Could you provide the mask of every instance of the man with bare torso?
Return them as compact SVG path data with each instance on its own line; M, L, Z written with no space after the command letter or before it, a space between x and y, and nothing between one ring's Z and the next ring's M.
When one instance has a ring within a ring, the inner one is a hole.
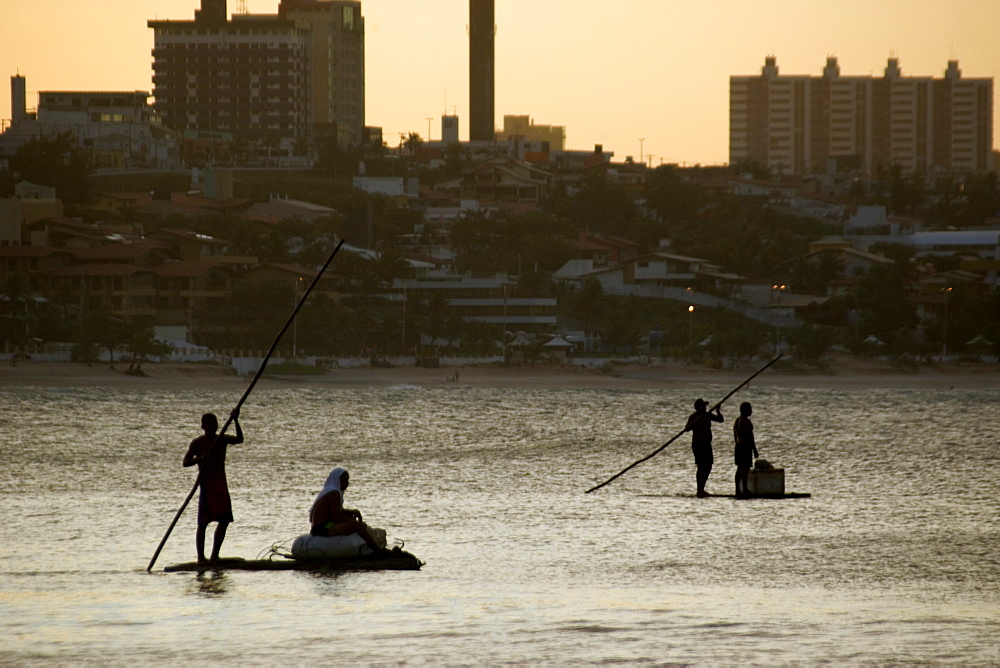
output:
M696 463L697 470L696 474L697 496L702 497L710 496L705 487L713 466L714 460L712 445L713 436L711 422L724 422L720 410L720 406L716 405L711 411L707 411L707 402L699 397L694 403L695 412L690 415L684 430L692 432L692 450Z
M211 413L207 413L202 416L201 424L204 434L192 440L183 460L183 467L189 467L198 463L200 493L196 537L196 545L199 564L206 562L204 545L207 526L212 522L217 522L210 562L218 562L220 551L228 526L233 520L232 508L225 471L225 459L228 446L242 443L244 439L238 419L239 411L235 410L232 415L237 435L216 434L219 426L217 417Z
M755 458L759 456L755 441L754 430L750 417L752 413L752 405L748 402L743 402L740 407L740 416L734 422L733 428L735 444L734 453L735 464L737 468L735 476L736 498L750 498L751 494L748 488L749 473Z

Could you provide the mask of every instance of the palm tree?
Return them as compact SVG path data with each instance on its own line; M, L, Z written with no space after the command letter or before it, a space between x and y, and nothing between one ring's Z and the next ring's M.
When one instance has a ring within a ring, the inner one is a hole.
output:
M129 337L129 346L132 356L126 374L140 376L146 375L140 369L147 356L161 356L169 354L174 350L172 345L154 338L152 328L141 324L133 324L128 327L131 331Z
M410 132L406 137L403 143L411 156L422 146L424 142L418 133L414 132Z

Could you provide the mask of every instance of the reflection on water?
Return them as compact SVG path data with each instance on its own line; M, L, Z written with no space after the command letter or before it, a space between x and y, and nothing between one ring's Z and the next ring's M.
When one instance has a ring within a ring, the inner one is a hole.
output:
M247 443L230 448L228 468L236 521L229 529L223 555L249 557L308 530L307 508L333 465L344 464L353 474L346 501L428 563L420 572L322 574L294 572L145 573L144 568L194 479L180 461L204 411L226 414L236 398L223 393L0 389L4 420L0 495L5 517L0 544L0 654L6 661L123 663L141 655L153 664L204 661L329 663L333 646L340 663L670 662L737 663L996 662L1000 615L1000 541L997 424L1000 391L780 390L759 386L741 391L716 430L716 465L708 490L731 494L733 471L729 429L739 399L752 401L761 455L786 470L786 487L813 497L786 501L694 498L694 468L686 436L598 492L582 493L658 447L682 427L694 395L683 391L483 390L459 386L440 390L257 390L241 413ZM156 566L194 559L195 501L173 531Z
M208 597L215 597L227 594L230 583L224 571L212 570L214 571L199 572L195 574L195 581L197 586L194 589L194 593Z

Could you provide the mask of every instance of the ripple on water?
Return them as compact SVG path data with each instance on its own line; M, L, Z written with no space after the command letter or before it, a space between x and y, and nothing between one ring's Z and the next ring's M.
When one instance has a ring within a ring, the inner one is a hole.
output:
M137 655L154 663L328 661L332 646L343 663L655 662L660 663L887 663L913 661L990 663L1000 621L1000 532L996 520L998 450L994 432L980 427L1000 419L998 391L801 390L751 387L737 398L752 401L762 456L785 468L788 489L813 493L811 498L782 501L693 498L693 466L686 436L598 492L582 493L665 443L682 429L693 397L686 391L416 389L403 386L376 390L259 390L241 413L248 442L231 450L228 467L237 522L230 528L225 553L248 557L306 530L306 509L331 468L340 463L353 471L348 500L428 563L420 573L303 574L293 573L145 574L146 565L193 480L179 462L204 410L226 415L234 398L214 391L0 390L4 409L0 497L5 509L0 558L5 615L0 622L0 653L12 661L122 663ZM171 534L158 565L191 559L196 499ZM708 488L727 493L733 484L727 409L727 424L716 429L716 467ZM226 628L229 642L219 647L217 628Z

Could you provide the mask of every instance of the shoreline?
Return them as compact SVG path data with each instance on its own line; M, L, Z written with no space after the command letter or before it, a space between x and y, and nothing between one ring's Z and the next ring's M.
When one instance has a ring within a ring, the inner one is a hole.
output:
M284 375L264 372L257 387L277 389L298 388L360 389L411 386L425 388L476 387L496 389L677 389L738 385L761 367L757 366L736 369L718 370L699 365L667 364L654 366L620 365L609 371L570 365L540 364L532 366L469 365L432 369L412 367L334 369L319 375ZM144 363L144 376L126 375L122 363L112 369L105 363L91 366L70 362L27 362L0 365L0 389L17 387L62 388L106 387L130 390L155 389L241 389L247 386L251 377L238 375L229 367L189 363ZM981 389L1000 388L1000 366L986 363L966 364L951 362L906 371L883 362L845 358L830 361L826 370L768 369L753 381L758 386L803 389ZM451 379L457 369L460 375L457 382Z

